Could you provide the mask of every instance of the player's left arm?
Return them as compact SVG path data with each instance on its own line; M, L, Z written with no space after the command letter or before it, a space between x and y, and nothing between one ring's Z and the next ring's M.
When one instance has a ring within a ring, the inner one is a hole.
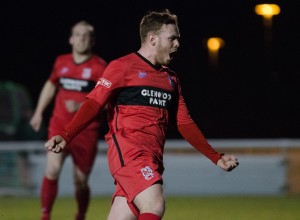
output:
M203 134L196 124L192 119L190 115L182 94L180 85L178 85L178 105L176 117L177 124L178 130L184 139L190 143L194 147L208 158L214 163L222 169L226 171L230 171L239 165L237 158L233 155L226 155L222 153L217 152L208 142Z
M186 140L195 148L203 154L208 158L214 163L222 169L226 171L230 171L234 169L239 164L236 156L219 153L210 145L201 131L198 127L194 122L189 122L191 123L178 125L178 129L180 133L183 137Z

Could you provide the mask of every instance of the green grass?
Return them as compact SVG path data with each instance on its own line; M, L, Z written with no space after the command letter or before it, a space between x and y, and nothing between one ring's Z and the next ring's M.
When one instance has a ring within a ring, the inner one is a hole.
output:
M250 196L246 197L167 197L167 209L163 220L199 220L203 219L208 220L295 220L300 219L300 197L269 197ZM33 197L0 197L0 220L38 220L40 212L39 198ZM71 197L63 198L59 197L54 205L52 217L53 220L73 220L76 208L75 200ZM101 198L97 197L92 198L86 220L105 220L108 214L110 206L110 197Z

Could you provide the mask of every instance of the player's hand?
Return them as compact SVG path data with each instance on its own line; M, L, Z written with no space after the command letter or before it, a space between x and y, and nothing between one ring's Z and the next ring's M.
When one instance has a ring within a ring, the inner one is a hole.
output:
M55 135L57 136L54 136L49 140L45 143L45 148L49 150L50 151L57 153L63 152L62 151L66 145L68 143L59 135Z
M239 164L239 163L236 156L232 155L223 155L221 159L218 160L217 164L219 167L225 171L231 171L236 168Z
M32 118L31 118L29 123L35 132L38 132L39 131L43 120L42 116L35 114L34 114Z

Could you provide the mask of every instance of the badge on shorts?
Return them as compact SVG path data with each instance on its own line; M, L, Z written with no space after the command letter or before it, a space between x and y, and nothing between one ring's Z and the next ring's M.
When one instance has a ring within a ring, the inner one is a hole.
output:
M141 169L141 171L145 179L148 180L152 179L154 176L154 174L152 170L149 166L145 166L147 167Z

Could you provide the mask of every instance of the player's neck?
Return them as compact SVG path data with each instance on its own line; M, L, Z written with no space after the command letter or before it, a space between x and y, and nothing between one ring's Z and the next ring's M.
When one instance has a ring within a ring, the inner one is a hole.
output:
M154 65L156 65L156 60L152 52L149 50L142 47L137 51L137 52L146 59Z
M87 60L92 56L92 53L81 54L77 53L73 53L73 58L75 63L82 63Z

